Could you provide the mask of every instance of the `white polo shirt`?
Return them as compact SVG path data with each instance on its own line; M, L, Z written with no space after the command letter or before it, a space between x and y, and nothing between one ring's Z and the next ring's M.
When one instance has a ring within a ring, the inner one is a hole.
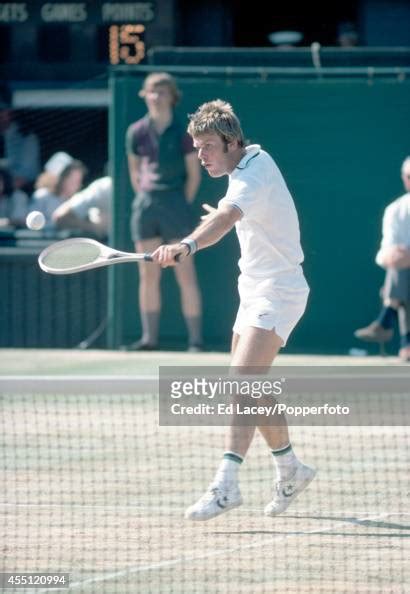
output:
M229 177L229 185L226 195L219 203L220 205L229 204L241 210L243 217L235 224L240 245L241 255L239 266L243 277L259 279L271 279L277 287L307 289L307 284L301 267L304 257L300 242L300 233L297 212L292 198L281 173L272 158L258 145L251 145L246 148L246 154Z

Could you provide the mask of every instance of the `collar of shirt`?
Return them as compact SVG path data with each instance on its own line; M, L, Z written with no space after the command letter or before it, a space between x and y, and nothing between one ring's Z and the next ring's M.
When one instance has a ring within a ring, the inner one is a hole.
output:
M147 113L146 117L148 126L157 136L161 136L167 131L174 128L176 125L176 119L174 114L168 125L163 129L161 133L159 133L152 118Z
M246 153L242 159L240 160L235 169L239 169L240 170L245 169L250 161L259 154L261 149L260 145L256 144L253 144L246 147L245 146Z

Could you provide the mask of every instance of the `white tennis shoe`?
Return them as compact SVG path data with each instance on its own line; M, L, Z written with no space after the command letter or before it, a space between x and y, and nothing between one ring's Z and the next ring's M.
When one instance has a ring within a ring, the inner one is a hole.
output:
M317 471L315 469L303 464L300 464L295 473L289 480L281 481L277 481L275 485L275 492L273 500L265 507L264 513L268 516L275 516L285 511L292 502L309 484L315 476Z
M185 518L196 521L204 521L213 518L234 508L240 506L243 502L241 494L238 485L226 486L222 484L211 484L205 494L193 505L188 508L185 513Z

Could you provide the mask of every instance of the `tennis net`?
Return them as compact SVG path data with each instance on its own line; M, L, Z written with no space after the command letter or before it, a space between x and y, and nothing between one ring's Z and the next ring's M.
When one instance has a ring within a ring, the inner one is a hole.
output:
M294 451L302 460L318 468L317 478L283 514L273 518L264 516L263 507L272 499L274 480L273 456L258 433L241 468L240 483L244 505L207 522L191 522L184 519L184 510L198 499L212 479L224 449L225 427L209 423L196 426L159 424L157 377L141 378L78 377L1 379L1 402L2 445L0 449L1 484L0 495L3 589L8 592L10 574L69 574L69 586L54 584L60 591L118 593L173 593L177 594L232 593L404 593L410 582L409 554L410 516L408 509L410 490L408 469L410 449L410 430L404 423L408 411L403 410L403 424L298 424L290 428ZM404 395L403 378L409 377L410 368L389 369L392 390L381 389L372 407L392 398L396 377ZM44 581L32 590L27 580L20 591L50 591ZM410 405L403 397L400 406Z

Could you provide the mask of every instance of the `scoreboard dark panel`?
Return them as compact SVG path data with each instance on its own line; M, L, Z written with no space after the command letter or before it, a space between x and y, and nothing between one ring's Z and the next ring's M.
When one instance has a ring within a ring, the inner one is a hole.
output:
M107 2L95 0L80 2L51 2L32 0L28 2L0 2L0 75L8 79L41 78L53 76L51 65L55 66L55 78L83 78L88 71L91 77L101 72L108 65L129 65L145 63L147 48L157 45L172 45L174 40L174 0L165 0L130 2ZM61 65L62 71L58 70L56 65Z
M93 23L97 24L104 23L139 22L152 22L155 17L155 3L151 1L129 2L100 2L91 0L80 2L46 2L38 0L32 0L28 2L1 2L0 7L0 23L37 23L41 24L50 23Z

